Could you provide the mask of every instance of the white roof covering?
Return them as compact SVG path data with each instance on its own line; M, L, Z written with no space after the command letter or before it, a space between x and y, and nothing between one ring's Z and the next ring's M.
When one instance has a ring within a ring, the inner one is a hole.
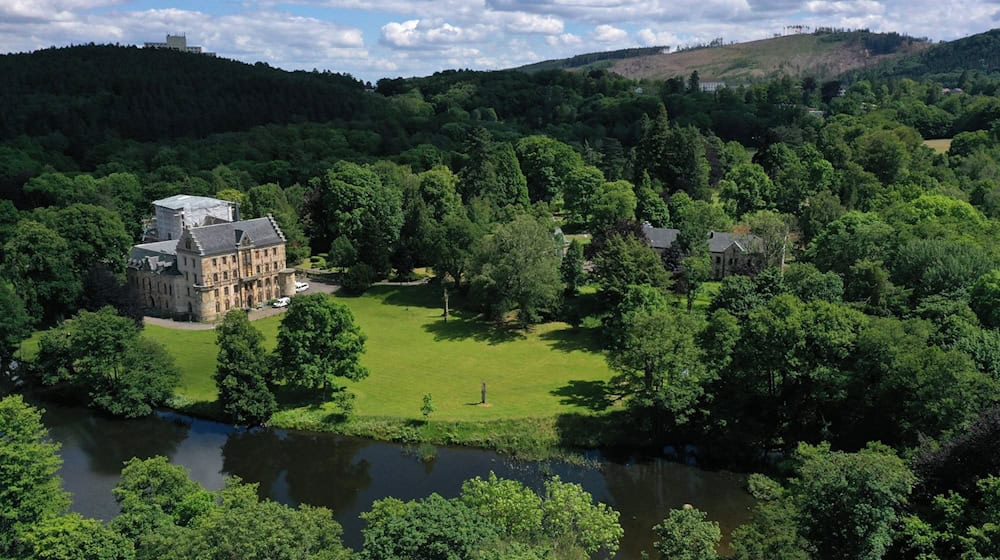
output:
M222 205L235 205L235 203L219 199L207 197L190 195L179 194L163 199L154 201L153 205L176 210L183 210L202 209L216 207Z

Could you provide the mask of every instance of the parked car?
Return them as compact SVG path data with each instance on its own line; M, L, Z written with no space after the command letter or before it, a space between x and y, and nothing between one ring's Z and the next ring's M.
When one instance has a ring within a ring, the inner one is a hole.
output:
M272 306L276 308L280 308L287 307L290 303L290 297L283 297L276 300L272 305Z
M298 292L303 292L309 289L310 288L310 284L306 282L302 282L298 281L295 284L295 291Z

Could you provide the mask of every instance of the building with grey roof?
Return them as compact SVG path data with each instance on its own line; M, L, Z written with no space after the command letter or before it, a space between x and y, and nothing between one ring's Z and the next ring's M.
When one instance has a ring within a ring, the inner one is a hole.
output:
M199 321L215 321L232 308L252 308L274 299L295 294L295 272L285 266L285 236L272 216L248 220L216 223L194 227L185 226L177 238L136 245L132 248L128 261L127 275L130 286L139 297L142 305L154 314ZM159 202L185 209L193 208L191 198L209 208L217 208L202 197L189 197L185 199L171 198ZM208 222L216 219L207 213Z
M712 267L712 277L717 280L732 274L744 274L754 270L760 265L762 254L762 240L755 235L713 231L709 233L707 241ZM675 244L680 231L676 229L654 227L645 222L642 226L642 233L648 245L658 253L662 255Z
M224 222L234 222L239 220L238 203L214 198L180 194L159 200L153 201L154 213L154 222L152 228L145 236L147 240L156 241L162 241L179 239L184 228L192 228Z

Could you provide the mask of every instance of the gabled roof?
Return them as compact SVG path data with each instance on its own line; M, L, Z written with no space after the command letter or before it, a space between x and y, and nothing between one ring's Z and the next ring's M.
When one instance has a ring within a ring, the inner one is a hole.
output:
M761 239L753 234L737 234L726 232L716 232L712 231L709 237L709 251L712 253L725 252L731 245L736 245L738 251L742 253L757 252L761 251Z
M658 228L654 227L647 222L642 224L642 232L650 246L655 249L666 249L670 248L677 238L680 230L665 228Z
M193 242L192 249L202 255L209 255L229 253L234 252L241 241L250 244L255 247L268 247L285 243L285 237L272 217L264 217L255 219L197 227L186 230L185 235L190 235Z

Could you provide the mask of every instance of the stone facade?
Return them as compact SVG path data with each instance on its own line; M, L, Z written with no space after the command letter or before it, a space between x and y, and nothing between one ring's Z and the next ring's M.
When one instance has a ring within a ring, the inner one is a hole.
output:
M749 274L758 268L762 261L761 238L751 234L740 234L712 231L709 235L707 242L712 268L712 280L718 280L733 274ZM648 245L660 255L672 249L680 232L676 229L664 228L656 228L645 222L642 226L642 231Z
M184 229L179 240L135 245L129 258L128 280L143 304L153 313L197 321L216 321L229 310L236 308L253 308L273 299L295 295L295 271L285 267L285 239L276 222L270 217Z

